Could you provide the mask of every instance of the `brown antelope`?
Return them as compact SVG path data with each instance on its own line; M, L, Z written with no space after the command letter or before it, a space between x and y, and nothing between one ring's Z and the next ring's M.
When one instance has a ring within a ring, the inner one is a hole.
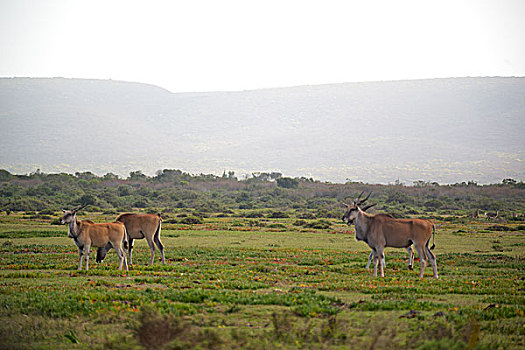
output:
M486 215L487 219L492 219L494 220L498 218L499 216L499 211L495 211L497 212L487 212Z
M408 266L409 270L413 270L413 266L414 252L411 246L410 246L406 248L406 249L409 255L409 264ZM375 252L376 251L372 250L369 256L368 261L366 267L367 270L369 270L370 264L373 258L376 257ZM386 263L384 258L381 261L384 269L386 267ZM370 197L371 192L367 198L363 200L363 202ZM348 205L343 203L343 206L344 204L346 208ZM367 209L371 207L371 206L367 208L365 209ZM360 197L363 194L361 193Z
M117 222L122 222L126 227L129 242L127 243L129 265L132 265L132 251L135 239L141 239L145 238L149 246L151 252L150 265L152 265L154 261L155 249L155 243L160 251L162 261L163 265L165 263L164 250L164 246L160 240L161 226L162 220L160 214L145 214L125 213L120 215L116 219ZM106 247L99 248L97 252L97 262L102 262L107 254L107 251L111 249L111 245L107 244Z
M126 229L124 224L120 222L96 224L89 220L78 220L76 213L87 205L83 205L75 209L69 210L63 210L64 214L60 221L61 224L69 224L68 237L73 239L79 250L79 265L78 270L82 269L82 256L85 255L86 270L89 270L89 255L91 246L100 247L111 245L115 250L119 258L119 270L121 270L123 265L128 271L126 256L121 246L122 242L126 240Z
M384 260L384 247L406 248L413 244L420 258L421 264L420 279L424 274L424 270L427 264L429 259L433 267L434 277L438 278L436 258L430 249L433 249L435 245L430 248L428 246L431 236L435 230L433 223L429 220L417 219L396 219L384 214L371 215L366 213L365 211L376 204L369 205L362 207L363 203L370 197L370 193L365 199L360 200L362 194L350 205L346 205L346 210L343 217L343 221L350 225L355 224L356 240L366 242L372 250L374 257L374 276L377 276L377 271L379 260ZM384 277L383 263L380 263L380 270L381 277Z

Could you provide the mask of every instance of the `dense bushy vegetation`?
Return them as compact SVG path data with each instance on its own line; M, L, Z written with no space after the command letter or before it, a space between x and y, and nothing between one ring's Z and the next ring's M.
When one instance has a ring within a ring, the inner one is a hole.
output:
M90 172L70 174L46 174L39 171L26 175L15 175L0 169L0 206L1 210L51 212L83 203L91 204L88 210L114 212L136 209L164 212L190 210L201 213L229 213L233 210L245 209L247 217L261 215L261 209L266 209L269 215L286 215L293 211L296 217L321 218L338 217L341 212L341 202L348 201L362 191L373 192L371 199L379 204L376 209L401 216L434 213L445 215L464 215L478 209L486 211L499 211L502 216L525 212L525 183L506 178L502 183L482 186L472 182L448 185L419 181L409 186L401 184L379 185L350 182L343 184L326 183L304 178L287 178L278 173L257 173L247 180L238 180L232 172L218 176L206 174L194 175L177 170L164 169L151 177L135 170L125 179L110 173L100 177Z

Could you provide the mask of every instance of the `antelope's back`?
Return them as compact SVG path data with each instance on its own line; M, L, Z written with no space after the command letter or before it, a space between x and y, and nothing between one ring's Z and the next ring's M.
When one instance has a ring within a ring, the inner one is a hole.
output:
M379 214L375 216L374 226L374 230L383 234L388 246L399 247L406 247L411 242L420 241L416 238L421 237L423 240L431 236L433 224L431 221L424 219L397 219L385 214Z
M133 237L141 231L148 234L152 234L156 231L158 226L161 221L160 215L156 214L146 214L128 213L124 213L117 217L116 221L124 223L129 235L133 238L142 238L142 236Z
M374 216L379 224L397 229L432 229L433 225L432 221L425 219L414 218L410 219L397 219L387 214L378 214Z
M81 222L81 230L87 233L92 241L92 245L99 247L105 246L108 241L121 241L124 236L125 231L124 224L120 222L106 223L94 223L89 220L85 220Z

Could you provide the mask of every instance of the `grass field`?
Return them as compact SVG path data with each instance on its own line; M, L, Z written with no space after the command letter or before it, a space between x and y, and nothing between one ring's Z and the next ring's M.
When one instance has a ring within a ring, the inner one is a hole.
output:
M440 279L432 279L432 268L427 268L424 280L418 279L419 263L409 272L406 251L387 248L385 278L374 278L365 268L370 248L354 239L354 230L333 219L329 229L306 229L292 224L295 219L247 219L235 217L208 218L200 225L164 224L161 237L166 247L166 265L161 265L157 256L154 266L146 266L150 253L144 240L135 241L134 264L128 272L117 271L118 259L112 250L102 264L96 264L92 249L89 271L77 271L78 253L73 241L67 238L67 228L19 214L0 215L0 348L95 349L189 349L193 348L234 349L315 348L326 349L525 349L525 233L522 221L504 225L507 231L501 231L492 223L474 221L466 223L437 222L436 252ZM98 222L105 221L102 215L86 215Z

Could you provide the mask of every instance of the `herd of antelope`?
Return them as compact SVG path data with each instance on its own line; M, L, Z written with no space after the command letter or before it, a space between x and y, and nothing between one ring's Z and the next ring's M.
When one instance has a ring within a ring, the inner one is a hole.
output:
M160 240L161 224L162 220L159 214L139 214L127 213L119 215L113 223L94 223L89 220L80 220L76 217L76 213L87 205L83 205L79 207L71 210L63 210L64 214L60 221L61 224L68 224L68 237L73 239L79 250L79 265L78 270L82 270L82 256L85 255L85 268L89 271L89 255L91 246L98 247L96 262L102 262L105 257L107 252L112 248L116 251L119 259L119 271L124 267L128 271L128 262L132 265L132 252L134 240L145 238L150 248L151 254L150 264L154 263L155 244L161 253L162 263L165 264L164 247ZM127 247L128 257L124 251Z
M371 249L367 265L367 271L373 258L374 262L373 276L377 276L379 266L380 276L384 278L385 260L384 251L385 247L404 248L409 252L409 270L413 269L414 254L413 245L418 254L421 264L419 277L423 278L425 268L429 261L432 266L434 278L438 278L436 258L431 250L435 247L434 243L429 247L431 236L434 241L435 227L431 221L423 219L396 219L386 214L379 214L373 215L365 212L376 204L365 205L370 195L361 200L362 193L350 204L343 203L346 209L342 219L346 224L355 226L356 240L365 242ZM142 214L126 213L119 215L113 223L94 223L89 220L80 220L76 217L76 213L87 205L70 210L64 210L64 215L60 220L61 224L68 224L68 237L73 238L79 250L79 264L78 269L82 270L82 258L85 257L85 269L89 270L89 254L92 246L98 247L96 262L102 262L110 249L114 249L119 259L119 270L123 267L128 271L128 263L132 265L132 252L134 240L145 238L149 246L151 254L149 263L153 265L156 247L159 249L163 265L165 262L164 247L160 239L161 226L162 220L160 214Z

